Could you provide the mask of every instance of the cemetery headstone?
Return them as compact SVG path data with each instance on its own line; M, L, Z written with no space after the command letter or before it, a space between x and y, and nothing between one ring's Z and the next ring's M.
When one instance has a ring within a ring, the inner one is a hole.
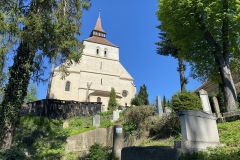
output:
M156 99L156 104L157 112L159 115L163 114L163 112L161 100L160 96L157 96Z
M63 125L63 129L65 129L69 127L69 125L68 121L64 121Z
M100 125L100 115L96 114L98 115L94 115L93 118L92 122L93 126L95 126L99 127Z
M164 114L165 112L168 117L170 115L172 111L169 107L165 107L164 110Z
M113 110L113 121L115 121L119 119L119 110L115 110L114 112Z
M216 97L214 97L212 98L215 111L216 115L217 119L218 118L222 117L220 111L219 105L218 101Z
M201 150L205 150L208 148L206 147L211 147L222 146L220 143L217 125L216 122L216 117L207 113L202 111L190 110L184 110L177 113L180 117L180 122L182 138L182 141L175 141L174 144L174 148L176 149L180 149L180 151L184 151L183 150L192 152Z
M207 91L206 91L202 89L199 91L199 94L202 104L203 111L207 113L212 114L212 112L209 100Z

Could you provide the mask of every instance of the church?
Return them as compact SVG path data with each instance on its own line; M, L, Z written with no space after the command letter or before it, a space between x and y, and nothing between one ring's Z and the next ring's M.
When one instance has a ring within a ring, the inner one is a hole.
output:
M116 96L118 104L122 106L129 106L131 99L135 96L136 92L136 87L133 82L135 82L133 78L122 65L119 60L119 47L110 42L106 38L106 32L102 28L100 15L97 20L95 28L92 31L89 37L82 42L85 45L80 62L81 63L74 64L68 68L69 75L63 80L59 78L61 77L58 73L59 66L55 68L51 83L49 98L52 99L68 100L72 100L82 102L102 102L102 112L107 111L108 106L108 102L110 94L111 88L114 88L116 92Z

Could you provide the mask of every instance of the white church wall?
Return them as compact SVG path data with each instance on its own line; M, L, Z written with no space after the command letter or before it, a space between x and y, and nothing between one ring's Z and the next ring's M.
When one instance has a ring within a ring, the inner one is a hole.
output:
M79 80L78 82L79 77L79 73L70 73L70 75L65 78L65 80L60 79L61 77L62 76L58 75L54 77L53 78L52 83L52 87L50 93L50 98L54 99L71 100L77 100L78 98L78 91L77 89L79 85ZM65 86L68 81L70 82L70 89L69 91L65 91Z
M85 48L84 49L84 54L95 56L104 57L104 52L106 49L107 53L106 58L117 60L119 60L119 48L105 45L101 44L95 43L84 41ZM99 53L97 56L96 51L98 49L99 49Z

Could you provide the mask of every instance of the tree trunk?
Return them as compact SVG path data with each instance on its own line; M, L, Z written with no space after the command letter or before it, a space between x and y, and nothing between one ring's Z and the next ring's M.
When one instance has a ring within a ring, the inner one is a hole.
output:
M12 142L14 130L14 129L15 128L10 125L6 127L5 136L2 143L1 149L10 149Z
M227 13L224 15L223 14L222 31L222 48L223 50L221 56L217 55L216 54L216 59L218 56L219 63L221 67L221 71L222 75L221 74L223 84L224 86L224 97L226 109L227 112L233 111L237 109L236 103L237 101L237 96L235 86L232 77L229 65L229 34L228 32L229 26L227 12L228 14L228 0L223 0L223 13Z
M35 52L30 51L29 47L27 43L21 42L18 48L16 56L14 58L14 62L12 66L10 67L9 72L10 73L9 78L7 86L6 84L5 92L2 103L0 106L0 129L1 127L0 134L0 148L3 149L8 149L11 147L14 130L16 126L19 121L20 117L19 113L25 97L27 93L27 90L29 82L33 67L33 62L35 54Z
M186 80L184 74L185 69L185 65L182 59L178 58L178 64L179 68L178 66L178 71L180 75L180 82L181 88L181 92L186 91Z
M226 64L226 63L222 57L221 59L223 60L219 60L221 66L221 70L222 74L221 76L224 90L224 100L226 111L229 112L236 110L237 108L236 104L237 100L237 96L235 86L232 77L230 69L228 65L223 65Z
M54 57L51 61L51 69L49 81L47 91L46 99L49 99L50 97L51 88L53 73L54 75L54 70L56 59L56 57Z

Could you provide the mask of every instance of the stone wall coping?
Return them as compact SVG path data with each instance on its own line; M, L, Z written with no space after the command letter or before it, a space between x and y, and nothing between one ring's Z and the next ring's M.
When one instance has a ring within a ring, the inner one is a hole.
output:
M129 147L125 147L121 149L123 150L126 149L130 149L128 148L133 149L137 149L135 150L142 149L175 149L173 147L169 146L133 146Z
M211 114L207 113L203 111L197 110L185 110L177 112L178 117L179 116L186 115L192 116L205 118L210 119L216 120L218 119Z

